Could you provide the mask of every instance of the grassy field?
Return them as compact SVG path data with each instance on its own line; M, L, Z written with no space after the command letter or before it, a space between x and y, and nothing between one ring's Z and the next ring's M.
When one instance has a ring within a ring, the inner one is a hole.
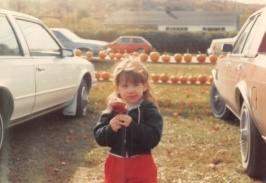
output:
M241 165L239 149L239 131L238 122L234 121L227 122L216 119L212 116L209 105L209 85L191 85L151 84L152 90L159 103L160 109L164 119L164 126L162 139L160 143L153 151L154 157L158 166L159 183L222 183L226 182L235 183L247 183L251 181L244 173ZM22 183L99 183L103 182L103 167L108 148L104 148L97 145L93 137L93 128L99 117L100 113L105 107L105 101L107 96L112 92L113 86L111 82L99 82L96 86L92 88L90 95L89 116L82 118L66 118L62 116L60 112L47 115L30 121L24 124L16 126L10 129L7 140L6 147L0 155L0 183ZM150 72L159 73L163 72L176 75L187 74L209 74L213 66L211 65L205 65L146 64ZM106 70L111 71L113 63L94 63L96 70Z
M152 90L159 103L162 114L164 118L164 126L163 135L160 145L154 149L154 156L158 165L159 182L163 183L186 182L192 183L193 182L239 182L243 183L252 181L244 174L241 164L239 149L239 129L237 121L231 121L227 122L216 119L212 116L209 105L209 85L200 86L196 85L192 86L163 84L153 84ZM151 73L165 73L178 75L185 74L191 75L204 74L209 74L213 66L209 65L196 65L154 64L147 64L147 67ZM105 159L107 148L103 148L96 145L94 149L87 155L89 160L95 162L95 166L90 168L88 177L91 177L90 181L100 182L102 179L103 164ZM95 111L99 111L105 108L105 99L112 90L112 82L99 82L97 86L91 90L91 102ZM110 71L114 65L110 63L94 63L96 70L106 70Z

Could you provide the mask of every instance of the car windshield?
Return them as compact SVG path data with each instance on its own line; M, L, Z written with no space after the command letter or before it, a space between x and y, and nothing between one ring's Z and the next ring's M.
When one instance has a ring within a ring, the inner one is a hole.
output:
M63 30L59 30L64 36L73 41L78 40L82 39L81 38L69 30L65 29L61 29Z

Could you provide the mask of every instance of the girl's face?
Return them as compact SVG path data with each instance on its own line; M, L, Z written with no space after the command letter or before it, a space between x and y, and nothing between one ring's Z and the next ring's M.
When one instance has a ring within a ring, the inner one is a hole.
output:
M142 83L135 83L126 81L122 81L118 83L117 91L121 98L129 105L134 105L138 103L142 98L143 97L143 93L147 90L147 85L146 85Z

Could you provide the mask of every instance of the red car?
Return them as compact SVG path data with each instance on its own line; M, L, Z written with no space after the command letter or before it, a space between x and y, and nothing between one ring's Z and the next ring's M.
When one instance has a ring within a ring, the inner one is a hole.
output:
M108 46L111 50L113 52L118 52L122 53L126 52L131 53L135 51L140 52L144 52L148 53L152 50L152 46L147 40L142 37L138 36L119 36L115 41L111 42Z

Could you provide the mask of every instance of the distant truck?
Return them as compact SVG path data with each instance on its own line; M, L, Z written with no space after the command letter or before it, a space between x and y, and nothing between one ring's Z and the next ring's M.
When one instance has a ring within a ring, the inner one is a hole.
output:
M223 53L223 48L225 44L231 44L233 45L236 39L235 37L231 38L225 38L217 39L213 39L210 46L207 51L207 52L210 56L212 54L219 55L226 53L224 51Z

